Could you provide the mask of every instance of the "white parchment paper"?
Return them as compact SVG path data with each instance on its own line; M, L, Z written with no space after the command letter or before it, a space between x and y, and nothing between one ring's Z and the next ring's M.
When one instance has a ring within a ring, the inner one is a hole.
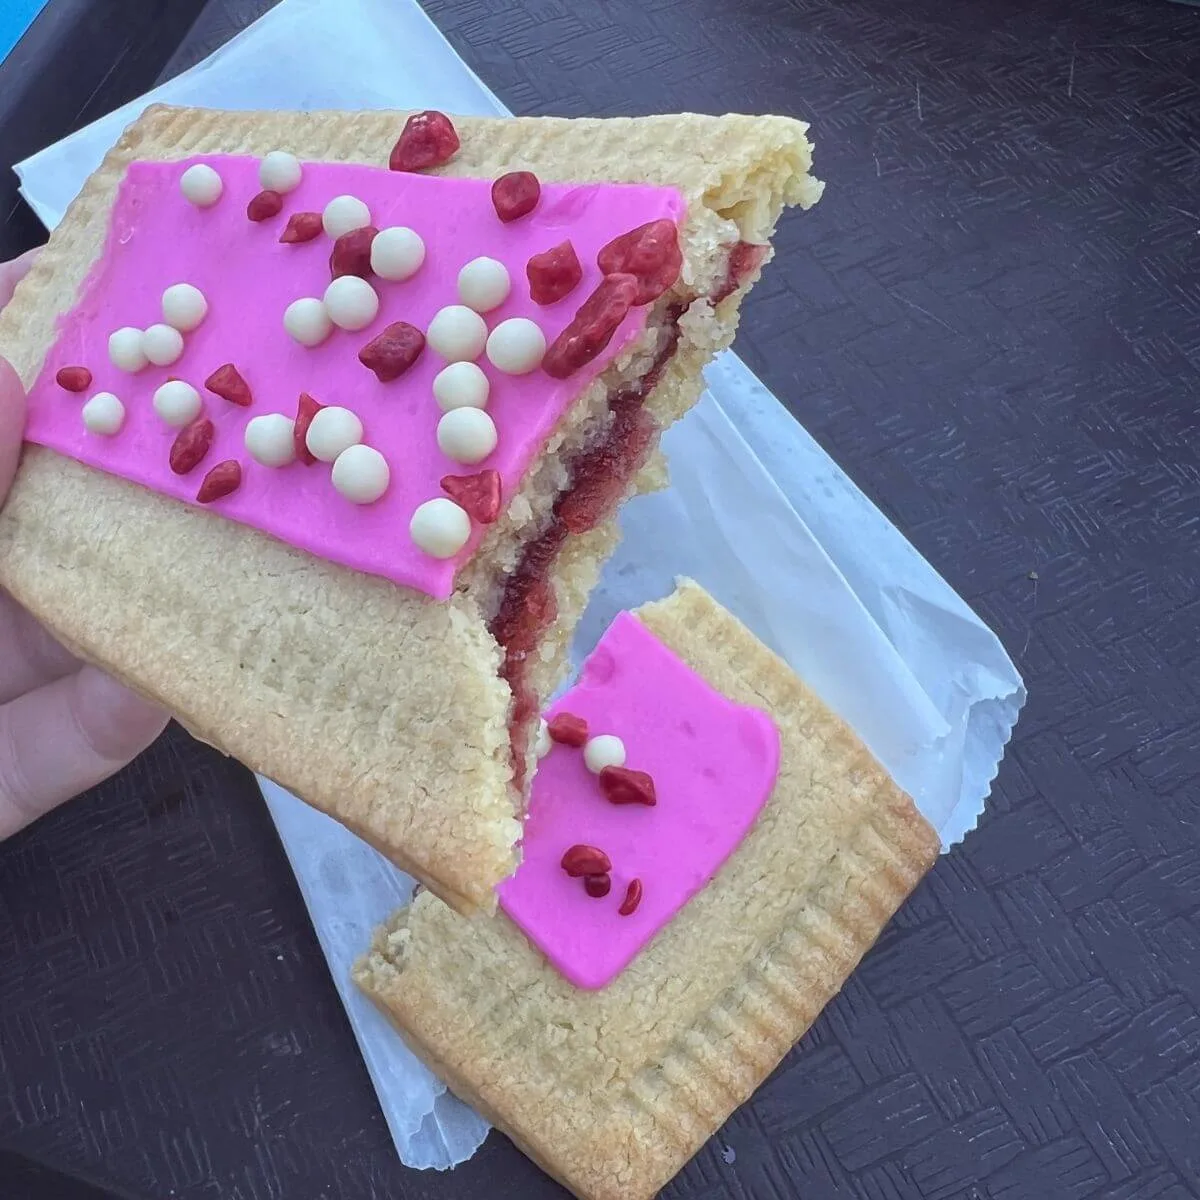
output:
M668 492L631 501L623 513L624 544L606 570L577 634L572 653L579 663L618 610L667 593L679 573L693 576L784 657L854 728L951 846L975 825L1025 695L1021 680L999 641L734 355L726 353L708 373L709 390L695 410L663 438L674 482ZM204 62L164 86L18 165L23 194L46 224L53 228L88 175L138 112L152 100L232 108L441 108L451 112L489 114L506 111L442 38L413 0L287 0ZM418 1167L447 1167L471 1155L487 1134L486 1123L445 1091L348 980L349 966L368 944L374 926L407 899L412 883L365 844L264 779L262 786L404 1163ZM836 203L836 180L825 203Z

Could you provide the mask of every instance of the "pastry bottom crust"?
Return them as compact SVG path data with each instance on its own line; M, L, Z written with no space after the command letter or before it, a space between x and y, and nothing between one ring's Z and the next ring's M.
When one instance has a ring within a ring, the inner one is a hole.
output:
M606 989L578 990L552 969L506 916L467 921L426 892L378 932L371 952L356 966L355 978L434 1071L576 1195L591 1200L633 1200L654 1195L753 1091L813 1022L938 855L938 837L848 728L778 659L696 585L684 582L672 598L643 607L637 615L655 635L726 696L768 711L780 727L783 759L775 791L750 833L715 877Z

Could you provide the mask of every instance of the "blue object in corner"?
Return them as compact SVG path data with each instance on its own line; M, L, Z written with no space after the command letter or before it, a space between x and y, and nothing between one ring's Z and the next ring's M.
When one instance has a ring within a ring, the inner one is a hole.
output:
M0 61L6 58L46 4L48 0L0 0Z

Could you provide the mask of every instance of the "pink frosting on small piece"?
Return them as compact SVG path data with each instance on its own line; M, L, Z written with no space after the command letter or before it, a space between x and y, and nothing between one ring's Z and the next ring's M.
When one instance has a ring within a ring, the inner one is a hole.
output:
M506 503L559 420L579 393L645 325L646 309L633 309L602 355L567 381L553 380L540 370L518 377L502 375L482 356L478 362L492 382L488 410L498 429L499 447L479 465L460 465L441 453L434 438L441 412L432 394L432 378L446 363L429 347L402 378L381 384L356 356L390 322L404 320L424 331L440 307L458 303L457 274L463 265L482 254L503 261L513 282L510 297L484 318L489 328L512 316L533 318L552 342L599 280L596 253L610 239L652 219L682 217L685 203L676 190L644 186L543 184L540 204L531 216L506 225L498 220L490 198L491 180L442 178L357 165L309 163L278 217L255 223L246 217L246 204L259 190L256 158L205 155L177 163L135 162L127 170L111 216L107 246L75 307L60 323L59 335L30 394L27 439L180 500L194 502L204 472L227 457L241 461L244 481L235 493L209 506L209 510L265 531L308 552L445 600L453 589L455 572L477 546L485 530L477 526L457 558L437 561L411 542L408 523L417 505L441 495L441 476L497 469ZM425 240L425 265L407 282L370 281L382 300L377 318L360 333L337 330L315 350L299 345L283 330L283 311L294 299L325 293L332 240L323 234L307 244L278 243L291 213L321 210L340 194L356 195L368 205L374 226L408 225ZM328 463L268 468L253 461L243 446L244 427L252 417L277 411L294 418L302 390L326 405L348 406L363 420L365 442L385 455L391 483L380 501L356 506L332 488ZM174 365L128 374L111 365L106 344L111 331L161 322L162 291L182 281L202 289L210 309ZM199 388L217 435L201 465L183 478L170 472L167 456L177 432L160 421L152 406L153 391L172 376ZM570 237L584 267L583 281L568 297L547 308L531 302L525 270L528 258ZM127 410L124 427L112 438L86 433L79 413L84 400L99 391L115 392ZM180 194L179 177L194 162L209 163L225 182L221 199L208 210L195 207ZM243 409L204 391L204 381L216 368L232 361L253 391L253 405ZM56 371L64 365L85 365L94 377L86 394L69 393L55 383Z
M598 778L587 769L582 750L556 744L537 767L524 829L522 862L516 873L497 888L501 906L565 978L583 989L605 987L714 874L742 840L774 789L780 762L780 736L774 723L764 712L729 701L662 644L632 615L622 612L612 624L584 666L578 684L547 712L548 717L564 711L586 719L590 736L613 733L624 741L627 768L648 772L656 785L657 805L613 805L604 798ZM605 850L612 862L612 890L602 899L587 896L581 878L572 878L560 867L564 851L578 843ZM630 916L618 915L628 884L637 877L643 884L642 902Z

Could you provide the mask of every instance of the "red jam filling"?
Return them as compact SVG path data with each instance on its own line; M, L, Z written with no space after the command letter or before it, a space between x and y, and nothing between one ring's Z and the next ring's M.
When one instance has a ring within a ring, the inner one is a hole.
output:
M769 250L768 246L740 241L731 248L726 278L722 285L712 293L710 299L712 304L716 305L725 299L744 284L747 280L763 263Z
M538 715L539 700L529 682L528 659L557 615L556 597L548 576L567 536L589 532L611 514L648 456L657 427L643 408L676 349L680 334L679 321L689 305L676 304L667 309L663 345L647 373L638 382L614 391L608 403L613 417L607 436L597 445L581 452L571 463L572 485L557 498L546 530L527 544L519 562L507 579L498 610L489 629L505 653L499 673L513 692L513 707L509 723L515 784L523 788L525 773L524 740L529 725ZM718 303L740 288L764 260L769 247L740 241L730 249L726 277L711 294L711 303Z

